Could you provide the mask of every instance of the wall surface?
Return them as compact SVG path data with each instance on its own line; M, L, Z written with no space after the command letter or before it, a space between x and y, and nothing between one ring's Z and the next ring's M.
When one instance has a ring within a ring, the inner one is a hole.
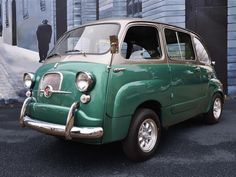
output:
M143 0L142 5L142 17L147 19L156 20L162 22L171 24L176 25L181 27L185 27L185 0Z
M97 16L96 15L96 0L68 0L67 3L67 29L69 30L79 26L79 25L88 23L96 20Z
M96 18L96 0L81 0L81 4L83 8L81 8L81 15L82 13L81 20L82 24L85 24L96 20L97 16Z
M100 0L99 3L99 18L101 19L105 18L112 17L113 4L113 0Z
M53 10L52 4L53 6L52 0L48 1L45 1L45 10L42 11L40 5L40 1L38 0L28 0L28 7L24 7L29 10L28 11L28 17L25 18L24 15L22 1L16 1L17 9L17 45L24 48L30 49L36 51L38 50L36 34L36 31L39 24L41 24L41 23L43 19L47 19L54 30ZM51 44L52 47L54 40L54 35L52 35Z
M81 23L81 1L79 0L67 0L67 29L69 30L77 26L81 25L82 21Z
M127 1L125 0L100 0L99 3L99 19L109 18L114 17L126 17L127 15Z
M38 50L36 34L37 27L41 23L43 19L47 19L52 26L54 32L54 24L52 7L53 5L52 0L48 1L45 1L45 5L43 9L44 10L41 10L40 1L36 0L31 0L25 1L25 4L23 5L22 1L16 0L16 20L17 42L17 46L36 51ZM6 19L6 5L4 2L2 7L3 13L3 39L5 43L12 44L12 1L10 0L8 2L8 13L9 25L7 28L5 23ZM53 34L51 41L51 48L54 42L54 36Z
M228 90L229 94L236 94L236 1L234 0L228 0Z

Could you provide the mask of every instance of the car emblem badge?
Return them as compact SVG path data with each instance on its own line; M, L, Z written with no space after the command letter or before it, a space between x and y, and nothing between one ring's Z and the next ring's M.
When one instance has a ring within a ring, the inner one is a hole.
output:
M49 85L45 87L44 90L44 95L47 99L48 98L52 95L53 89L51 85Z

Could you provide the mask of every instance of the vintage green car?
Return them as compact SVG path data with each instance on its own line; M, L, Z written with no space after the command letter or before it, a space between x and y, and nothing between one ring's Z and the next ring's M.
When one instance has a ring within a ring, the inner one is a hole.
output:
M26 126L44 133L64 138L68 140L78 140L83 143L96 144L103 144L118 141L122 141L124 152L130 159L138 161L145 160L153 156L159 144L162 129L201 114L205 115L205 120L209 123L217 123L220 119L224 101L224 95L221 82L217 78L207 50L198 35L186 29L166 24L140 19L120 19L99 21L85 25L67 32L60 38L42 66L34 73L25 73L24 78L25 87L28 88L27 97L23 104L19 121L22 126Z

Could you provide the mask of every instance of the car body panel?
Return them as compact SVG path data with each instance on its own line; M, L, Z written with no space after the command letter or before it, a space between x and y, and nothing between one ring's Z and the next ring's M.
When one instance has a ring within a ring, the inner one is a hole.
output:
M57 68L54 68L55 63L43 65L36 73L36 84L34 87L32 96L36 99L36 103L32 103L29 115L35 118L53 123L65 124L66 118L66 114L68 113L69 109L73 102L79 101L82 94L77 88L75 83L75 79L77 72L86 70L96 76L96 82L100 83L102 82L105 84L95 84L93 90L89 93L91 96L91 101L87 104L81 104L77 113L76 119L82 119L77 121L79 126L84 126L89 124L94 126L95 124L101 126L104 115L105 100L106 90L106 84L108 75L106 65L102 64L97 64L85 62L62 62L57 64ZM62 73L63 77L61 88L62 92L63 91L71 92L69 94L57 93L53 93L49 98L45 97L43 93L39 91L39 86L40 80L45 73L58 73L56 72Z

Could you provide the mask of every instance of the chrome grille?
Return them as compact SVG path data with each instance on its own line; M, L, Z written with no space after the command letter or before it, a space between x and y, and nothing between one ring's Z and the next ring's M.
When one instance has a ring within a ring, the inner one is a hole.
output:
M55 91L59 91L61 88L62 74L60 73L48 73L44 75L41 81L40 86L40 90L44 90L45 87L49 85L52 86L53 90Z

